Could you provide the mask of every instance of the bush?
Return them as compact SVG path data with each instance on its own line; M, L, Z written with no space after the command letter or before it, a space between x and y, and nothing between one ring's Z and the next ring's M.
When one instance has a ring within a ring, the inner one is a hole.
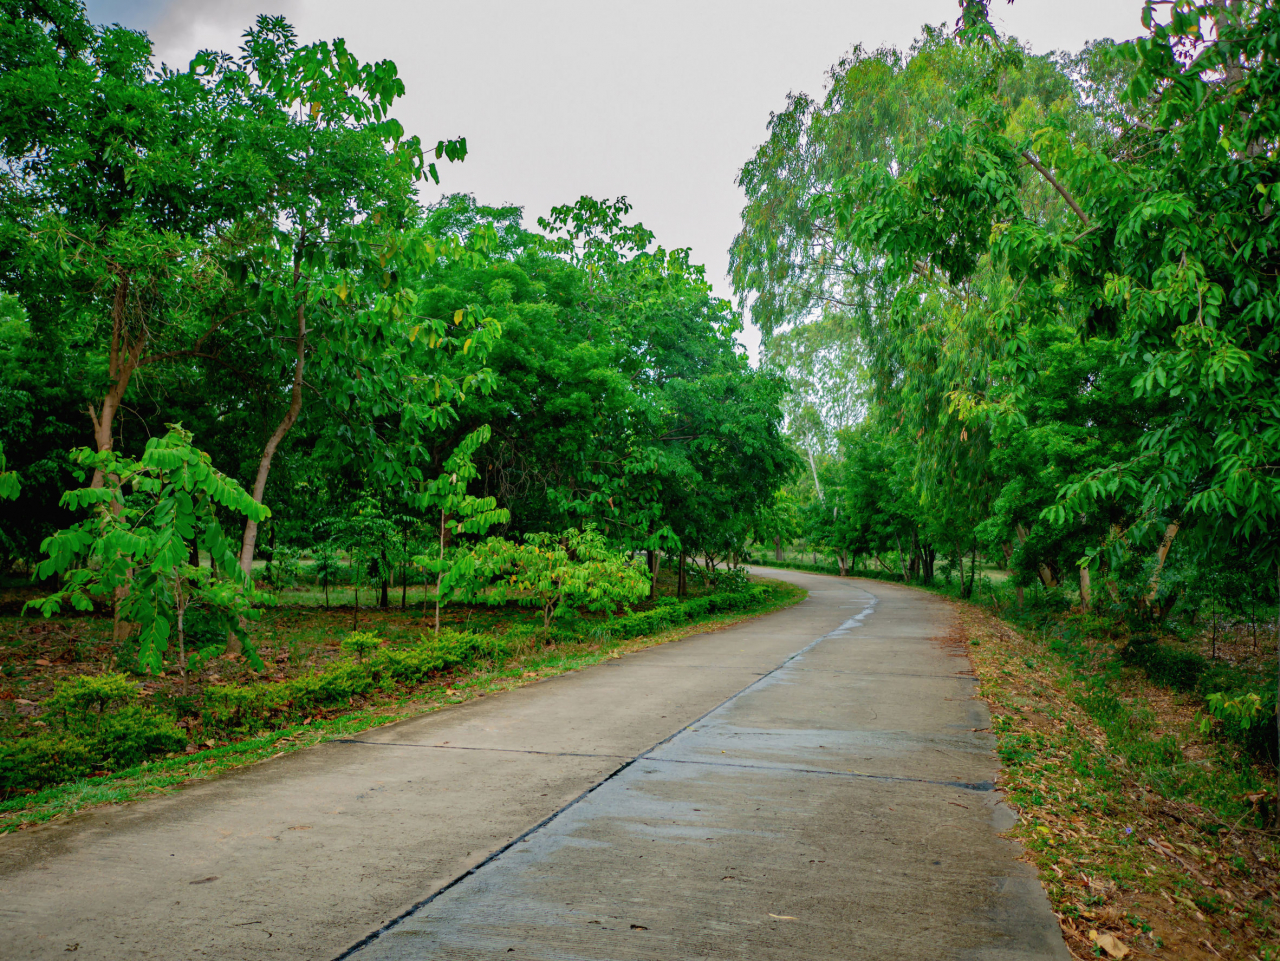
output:
M319 672L302 675L282 684L214 685L205 693L205 724L208 729L237 734L251 733L276 724L285 724L324 709L348 703L356 696L367 696L376 689L391 689L396 682L407 685L418 684L432 675L507 653L503 642L487 635L446 629L437 636L423 636L417 646L399 649L379 649L382 640L370 633L351 634L343 643L344 649L357 653L375 651L367 660L338 662Z
M62 732L50 731L0 746L0 790L37 788L101 771L118 771L133 767L153 757L181 750L188 740L170 715L130 703L116 711L106 710L111 704L136 700L139 691L124 675L81 676L58 684L46 705L47 717L61 716Z
M382 645L382 639L372 632L353 631L339 644L342 650L355 654L357 660L363 662L365 656Z
M1210 694L1220 692L1232 698L1256 692L1262 703L1261 714L1247 728L1238 719L1228 718L1221 722L1220 733L1228 741L1238 745L1254 756L1275 761L1280 755L1276 726L1276 691L1274 685L1243 674L1232 666L1209 660L1197 652L1159 641L1149 634L1133 635L1121 652L1121 661L1127 665L1140 668L1154 682L1184 692L1194 692L1206 697Z
M1139 635L1130 639L1121 653L1122 661L1127 665L1139 667L1154 681L1177 690L1187 692L1196 690L1202 675L1208 666L1208 661L1197 652L1181 649L1160 643L1145 635Z
M95 770L92 748L78 736L48 732L29 738L25 738L0 746L0 788L7 792L16 789L35 789L54 783L86 776Z

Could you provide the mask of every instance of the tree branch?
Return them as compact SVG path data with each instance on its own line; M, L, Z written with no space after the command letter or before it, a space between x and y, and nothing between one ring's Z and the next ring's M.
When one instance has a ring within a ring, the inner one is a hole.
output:
M1065 188L1056 180L1052 174L1029 150L1022 152L1027 160L1058 192L1085 226L1089 227L1090 221L1088 217Z

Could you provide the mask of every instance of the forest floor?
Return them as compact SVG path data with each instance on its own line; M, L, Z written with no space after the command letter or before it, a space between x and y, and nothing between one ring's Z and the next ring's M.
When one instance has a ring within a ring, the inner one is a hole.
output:
M1280 958L1279 836L1262 828L1257 806L1264 802L1274 771L1259 769L1229 747L1202 734L1197 722L1201 698L1156 685L1135 669L1114 670L1104 686L1077 653L1073 660L972 604L955 603L961 627L953 643L967 648L981 681L980 695L990 706L1003 767L1001 785L1023 817L1010 834L1024 845L1026 858L1037 866L1071 951L1079 958L1112 957L1198 959L1232 958L1268 961ZM1256 651L1249 636L1214 637L1215 654L1243 663L1275 651ZM1100 660L1109 654L1106 640L1085 644Z
M649 636L623 640L606 637L583 643L526 643L503 661L445 672L423 684L353 699L349 705L317 711L303 722L249 737L207 736L188 708L190 741L185 752L156 759L129 770L110 772L37 790L15 791L0 799L0 834L68 816L93 805L120 803L175 790L257 761L563 673L712 628L718 629L798 603L806 593L789 585L777 584L769 599L754 608L704 616ZM131 668L111 641L111 619L99 616L54 617L18 616L22 603L35 595L29 585L0 590L0 743L48 726L41 718L41 703L63 679ZM266 610L254 629L254 641L267 670L257 673L243 656L225 655L213 659L188 679L193 699L206 683L279 683L323 668L347 656L338 645L353 627L378 634L389 648L411 646L433 627L419 606L362 609L312 606L321 598L314 587L280 593L280 606ZM540 623L540 615L527 609L456 606L442 611L442 626L501 634ZM139 679L145 701L171 709L183 700L181 677L174 670ZM667 595L674 593L675 582L660 578L659 587ZM691 578L690 596L701 594L697 581Z

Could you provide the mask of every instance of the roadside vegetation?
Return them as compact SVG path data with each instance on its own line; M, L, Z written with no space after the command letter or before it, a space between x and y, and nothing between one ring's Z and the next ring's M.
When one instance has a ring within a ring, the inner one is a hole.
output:
M283 594L279 606L265 612L256 628L258 669L244 655L222 654L207 660L184 679L177 670L138 676L131 653L113 648L111 618L87 616L41 620L0 616L0 805L0 833L68 815L88 805L121 802L174 789L257 760L579 668L635 650L785 607L803 598L804 591L778 582L749 582L740 569L694 581L686 598L643 599L628 613L566 611L551 628L544 627L540 609L532 617L519 605L456 605L444 614L439 634L419 609L362 611L359 631L351 630L352 611L305 604L314 591L306 585ZM10 611L31 588L6 589L2 602ZM659 586L675 591L674 576Z
M465 136L426 141L393 117L406 90L393 62L362 62L343 40L303 42L283 17L247 20L238 51L201 51L187 67L157 66L146 34L91 22L80 0L0 0L0 582L6 585L0 629L0 824L6 828L171 785L293 745L413 713L467 691L570 668L677 632L789 603L793 589L750 585L735 563L760 512L800 462L783 431L783 377L752 368L735 338L742 315L717 295L688 250L663 248L624 199L576 198L535 218L436 188L469 153Z
M855 47L829 70L824 91L792 94L738 178L748 201L732 252L734 284L763 333L763 364L788 376L787 429L803 461L754 529L753 562L905 582L961 600L966 637L992 707L1010 795L1025 817L1015 832L1039 866L1071 947L1079 957L1280 957L1276 926L1280 651L1280 273L1276 205L1280 198L1280 13L1273 3L1146 3L1138 41L1097 40L1078 52L1036 53L993 28L981 1L963 3L956 27L926 27L909 51Z

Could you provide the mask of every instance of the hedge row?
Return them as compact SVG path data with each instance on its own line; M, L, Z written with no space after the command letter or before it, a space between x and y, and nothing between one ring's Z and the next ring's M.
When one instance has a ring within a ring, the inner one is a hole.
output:
M422 682L434 675L486 661L504 661L528 633L543 642L581 643L593 637L566 625L546 632L515 632L500 636L446 630L409 648L385 649L370 635L352 635L342 646L357 656L281 683L221 684L207 686L203 695L204 731L237 737L295 723L322 710L349 704L353 698ZM169 714L139 704L137 683L123 675L82 676L60 684L45 706L45 715L55 726L39 735L0 745L0 791L38 788L107 771L122 772L152 758L184 749L189 736ZM710 614L752 608L771 598L772 587L755 585L682 602L667 598L652 610L622 616L599 625L594 634L624 639L652 634Z
M356 696L366 696L377 690L392 691L396 684L418 684L432 675L485 660L504 658L509 651L501 639L492 636L444 629L439 636L424 637L418 645L401 649L379 649L366 660L340 661L321 671L303 675L278 684L214 685L206 689L204 697L204 728L236 735L253 733L271 726L282 726L325 709L349 703Z
M63 781L91 776L97 772L127 770L152 757L183 749L188 737L171 716L141 706L128 706L120 710L103 714L95 726L74 723L30 737L0 745L0 790L42 787Z

